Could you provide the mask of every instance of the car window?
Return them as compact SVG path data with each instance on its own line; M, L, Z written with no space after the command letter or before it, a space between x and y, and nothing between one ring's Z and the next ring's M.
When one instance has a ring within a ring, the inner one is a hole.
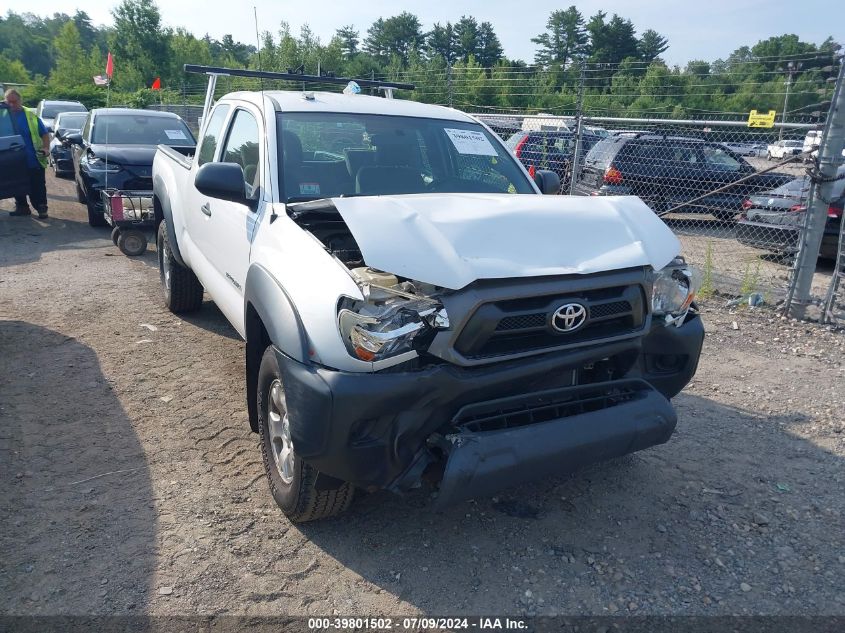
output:
M240 164L243 169L247 196L252 197L259 184L260 163L259 159L260 141L259 127L254 116L246 110L238 109L235 114L229 128L226 141L220 157L221 162Z
M87 113L81 112L75 113L65 112L67 113L62 113L57 117L55 126L56 128L71 129L77 130L81 129L87 117Z
M730 155L724 149L717 146L707 145L702 148L703 155L708 167L724 171L738 171L742 168L740 162Z
M40 114L41 118L54 118L59 114L63 112L85 112L86 110L85 106L81 104L67 103L52 104L46 103L43 107Z
M198 167L213 160L215 155L224 122L231 106L225 104L221 104L216 106L212 114L202 139L197 158Z
M609 137L599 141L590 149L585 158L585 164L591 167L602 170L606 169L615 157L619 146L620 137Z
M92 121L94 117L93 114L89 114L86 120L83 128L82 133L83 138L90 142L90 134L92 125Z
M280 165L285 200L291 202L346 195L376 195L422 193L470 193L475 192L536 193L511 153L483 127L473 122L353 113L287 112L279 114L279 146L283 155ZM521 152L530 152L526 143Z
M126 145L154 145L163 144L173 146L190 146L196 144L193 136L182 119L175 117L151 116L139 110L137 114L102 114L97 117L92 132L92 143L106 143Z

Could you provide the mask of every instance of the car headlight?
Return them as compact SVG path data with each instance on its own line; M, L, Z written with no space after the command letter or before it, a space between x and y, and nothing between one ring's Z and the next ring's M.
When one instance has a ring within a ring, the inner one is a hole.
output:
M682 258L677 258L666 267L655 273L653 280L652 297L652 311L654 315L664 317L667 324L681 325L685 318L700 286L700 276L697 270L687 265Z
M420 298L416 299L400 296L394 296L387 299L368 297L364 302L346 298L342 300L338 314L338 328L349 353L355 358L368 362L374 362L421 349L428 345L437 329L448 328L448 319L445 310L438 301Z
M86 160L89 169L93 171L113 173L121 171L122 169L121 165L111 162L107 162L102 158L94 156L88 156Z

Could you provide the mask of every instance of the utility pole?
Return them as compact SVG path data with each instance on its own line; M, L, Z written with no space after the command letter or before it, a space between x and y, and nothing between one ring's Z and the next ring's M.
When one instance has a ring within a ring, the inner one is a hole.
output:
M802 320L810 301L811 286L827 218L828 209L832 196L838 168L843 162L842 152L845 145L845 58L840 58L839 70L828 116L819 149L818 162L811 172L811 181L810 204L807 210L803 229L800 234L800 245L792 275L793 283L788 300L789 315Z
M787 76L786 87L783 110L782 112L781 125L779 132L779 140L783 140L783 135L785 119L788 108L788 102L790 89L793 75L799 72L802 66L801 62L788 61L786 70Z
M586 62L582 59L580 63L580 73L576 112L576 142L571 165L571 173L569 191L570 195L574 195L574 190L578 176L578 167L582 151L583 108L583 104L586 76Z

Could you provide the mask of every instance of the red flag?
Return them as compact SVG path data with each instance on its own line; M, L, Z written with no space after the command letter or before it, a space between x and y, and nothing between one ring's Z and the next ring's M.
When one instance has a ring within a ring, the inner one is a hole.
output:
M152 91L153 90L161 90L161 82L160 77L157 77L153 82L151 86Z
M108 51L106 70L106 74L111 80L113 73L113 59L112 54Z

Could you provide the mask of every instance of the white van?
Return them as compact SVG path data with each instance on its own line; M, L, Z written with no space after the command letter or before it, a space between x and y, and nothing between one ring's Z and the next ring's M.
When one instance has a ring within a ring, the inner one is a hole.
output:
M807 132L804 141L802 150L805 154L804 158L804 162L810 162L818 156L818 149L820 145L822 136L822 130L811 130Z

